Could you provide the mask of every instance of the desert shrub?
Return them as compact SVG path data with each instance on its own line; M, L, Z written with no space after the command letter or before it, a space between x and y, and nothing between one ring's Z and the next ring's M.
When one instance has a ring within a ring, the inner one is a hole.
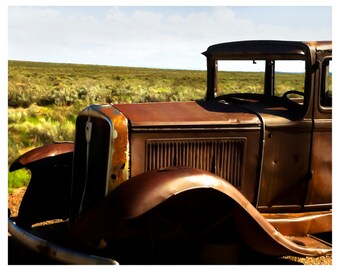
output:
M8 110L8 124L17 123L19 123L25 121L27 117L27 110L20 108L16 109L10 108Z
M59 87L54 89L52 92L52 99L54 99L54 104L58 106L69 106L76 102L76 101L78 98L78 92L71 86L64 86L60 88Z
M8 108L8 159L9 164L21 154L32 148L56 141L74 141L74 125L77 114L75 110L79 111L79 108L68 109L61 107L41 107L33 104L28 108Z
M57 122L45 120L44 118L40 118L38 123L33 123L28 121L23 123L19 126L15 127L15 128L18 133L25 134L24 136L35 145L41 145L49 143L56 141L69 141L74 139L74 124L69 121L63 122Z
M25 108L29 107L30 104L32 104L33 100L31 95L27 92L26 91L21 89L18 89L14 91L9 91L8 96L8 106L16 108L21 107Z

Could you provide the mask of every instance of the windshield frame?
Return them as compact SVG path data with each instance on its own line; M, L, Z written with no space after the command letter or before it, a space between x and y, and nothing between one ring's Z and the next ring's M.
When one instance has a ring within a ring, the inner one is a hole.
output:
M206 100L210 100L218 98L218 61L225 60L245 60L258 61L263 60L267 61L286 60L301 60L305 62L304 87L304 94L303 105L301 105L301 109L299 115L301 117L306 114L311 103L311 83L312 75L311 77L312 69L311 58L306 56L305 54L291 55L264 55L260 56L257 54L244 54L240 55L234 54L226 58L224 54L222 58L212 54L207 56L207 85ZM266 84L267 84L266 88L271 90L267 90L267 94L263 93L263 96L277 98L273 95L272 91L272 82L270 82L268 78ZM272 74L268 74L266 69L265 77L270 78Z

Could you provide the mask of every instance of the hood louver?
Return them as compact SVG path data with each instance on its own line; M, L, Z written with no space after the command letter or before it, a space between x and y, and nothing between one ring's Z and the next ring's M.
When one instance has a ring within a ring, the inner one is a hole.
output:
M165 139L147 140L146 145L146 171L176 166L196 168L209 171L225 179L236 187L242 187L243 181L244 162L246 145L246 138L215 138L211 139L207 138L194 138L190 139Z

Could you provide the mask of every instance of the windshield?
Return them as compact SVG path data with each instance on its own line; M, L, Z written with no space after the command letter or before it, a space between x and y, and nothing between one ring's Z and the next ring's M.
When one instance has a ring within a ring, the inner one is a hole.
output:
M239 93L246 93L267 94L280 97L284 96L300 104L303 104L304 91L305 87L305 62L300 60L272 60L268 61L262 60L240 60L242 61L218 60L217 85L217 96Z

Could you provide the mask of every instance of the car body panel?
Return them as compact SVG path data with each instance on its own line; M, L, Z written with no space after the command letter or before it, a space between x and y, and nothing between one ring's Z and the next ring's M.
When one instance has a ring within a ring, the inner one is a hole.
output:
M168 127L199 126L208 126L212 125L217 126L242 125L253 125L259 124L257 117L240 108L236 108L219 104L211 104L203 102L167 102L165 103L150 103L134 104L134 106L130 106L127 104L114 104L115 108L119 109L130 121L132 127L145 127L164 126ZM226 112L224 114L220 112Z
M89 242L101 239L136 237L140 234L145 235L146 231L140 229L141 225L136 220L137 228L126 224L130 221L138 218L167 201L174 200L187 192L195 190L203 190L199 196L202 200L206 199L205 203L210 211L220 211L221 204L215 204L214 199L208 200L208 190L213 190L217 193L223 193L226 199L224 206L228 205L232 214L228 220L235 223L238 230L246 242L251 243L252 247L264 253L277 256L288 254L308 256L325 255L331 253L331 248L324 245L320 248L313 246L302 246L291 241L283 235L265 219L247 199L234 187L225 180L205 171L188 168L170 168L162 170L151 171L137 176L124 183L108 196L102 204L90 211L80 219L74 228L73 232L78 238ZM189 195L184 204L180 204L177 208L171 207L179 215L193 197ZM169 231L163 231L157 235L157 227L152 233L152 238L163 238L168 237ZM189 231L181 232L176 231L170 236L177 239L183 237L189 237ZM191 220L195 220L192 211L185 211L185 215L189 215ZM196 225L201 222L206 226L203 213L200 218L204 221L196 221ZM252 239L261 238L261 247ZM292 235L296 235L296 231L290 231ZM314 215L314 219L318 219L318 215ZM182 223L181 228L187 227ZM191 224L191 231L194 230Z

